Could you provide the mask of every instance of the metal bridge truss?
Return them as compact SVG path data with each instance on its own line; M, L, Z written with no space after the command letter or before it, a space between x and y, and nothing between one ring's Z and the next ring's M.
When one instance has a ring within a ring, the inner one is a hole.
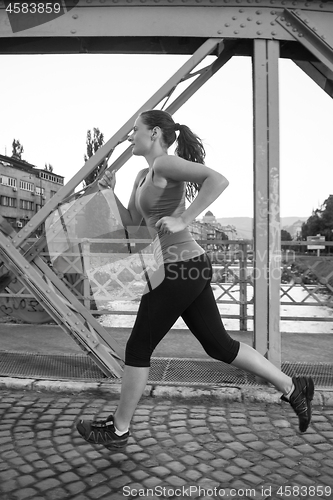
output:
M46 242L43 236L32 245L27 240L54 210L70 198L75 189L130 133L137 115L143 110L157 107L164 102L165 109L173 114L201 87L234 56L245 55L252 57L253 68L254 166L254 265L257 270L254 292L254 347L277 365L281 367L281 341L279 328L280 284L274 271L280 268L279 147L278 57L289 57L329 95L333 96L333 2L273 0L81 0L69 8L70 2L62 2L63 14L43 24L13 32L3 1L0 1L0 54L70 53L158 53L191 54L190 58L85 164L65 186L17 233L4 219L0 218L0 256L9 274L3 285L10 287L10 280L15 277L21 282L59 325L74 338L108 376L121 376L123 351L40 256ZM65 215L67 221L74 217L78 206L84 204L91 185L75 201ZM129 148L107 168L116 171L130 158ZM173 91L180 84L185 87L177 98L172 98ZM201 64L210 55L215 56L214 62L202 68Z

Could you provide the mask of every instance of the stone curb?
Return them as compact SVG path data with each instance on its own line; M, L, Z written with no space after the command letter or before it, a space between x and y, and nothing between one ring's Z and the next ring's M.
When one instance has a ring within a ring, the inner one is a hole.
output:
M280 394L273 388L265 386L254 387L248 386L239 387L223 386L225 387L215 386L207 387L179 386L151 384L147 386L144 392L144 396L155 398L155 397L184 398L213 397L222 401L226 401L272 403L280 403ZM120 382L91 382L79 381L47 380L9 377L0 377L0 389L30 390L39 391L47 391L63 393L97 392L106 394L120 394L121 386ZM318 406L333 407L333 388L326 388L320 387L316 389L313 404Z

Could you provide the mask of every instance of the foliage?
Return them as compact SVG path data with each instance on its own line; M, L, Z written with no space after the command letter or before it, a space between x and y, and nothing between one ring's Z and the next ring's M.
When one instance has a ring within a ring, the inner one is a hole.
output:
M16 156L17 157L20 159L22 158L22 155L24 151L24 149L19 140L14 139L12 145L12 156Z
M291 234L287 231L283 229L281 231L281 240L284 241L292 241L292 237Z
M325 236L326 241L333 241L333 195L330 195L324 202L321 207L313 211L312 215L308 218L307 222L303 223L302 228L302 238L305 239L309 236L314 236L318 234Z
M85 162L96 153L96 152L104 143L104 135L100 132L99 128L93 128L93 136L91 130L88 130L86 140L87 154L84 155ZM98 176L103 162L101 162L84 180L86 186L92 183Z

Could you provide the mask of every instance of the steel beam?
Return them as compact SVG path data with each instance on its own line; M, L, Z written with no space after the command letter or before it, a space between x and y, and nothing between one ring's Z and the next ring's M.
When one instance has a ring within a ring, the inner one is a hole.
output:
M220 48L220 54L218 57L210 66L199 72L199 75L194 82L191 83L166 109L170 114L174 114L182 106L187 102L194 93L198 90L220 69L231 59L234 54L237 47L237 42L235 42L226 49L223 48L223 44L221 41ZM131 155L131 149L129 146L110 167L109 169L115 171L119 170L130 157ZM193 73L189 73L189 75L182 80L186 80L194 75Z
M279 43L275 41L269 41L256 40L254 44L253 73L254 142L254 347L277 366L281 367L281 338L279 326L280 312L280 266L281 262L280 241L279 173L279 131L278 76Z
M313 63L306 61L293 60L294 63L301 69L318 85L332 98L333 96L333 72L328 70L322 63Z
M325 66L333 73L333 19L323 14L317 19L317 26L313 25L313 22L309 13L305 13L299 10L293 11L285 9L282 14L277 20L280 25L284 27L286 31L293 35L295 39L305 47Z
M86 37L82 44L82 52L89 51L89 37L100 37L100 47L109 45L104 38L115 37L184 37L209 38L222 35L227 39L268 39L291 40L294 36L274 20L286 8L317 12L321 15L333 14L332 2L326 2L282 0L214 0L166 0L109 0L86 2L82 0L69 12L64 12L60 15L51 17L48 22L37 22L24 28L24 19L20 24L21 28L12 32L14 20L8 18L4 5L0 3L0 38L38 38L46 40L50 37L59 38L59 47L62 46L60 38L69 37L76 38ZM131 43L135 53L135 44Z

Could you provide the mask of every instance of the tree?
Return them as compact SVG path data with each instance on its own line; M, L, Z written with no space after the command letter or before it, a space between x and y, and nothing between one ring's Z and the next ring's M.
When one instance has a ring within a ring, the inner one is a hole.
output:
M305 239L309 236L314 236L318 234L325 236L327 241L333 241L333 195L330 195L324 202L321 207L313 211L312 215L309 218L302 226L302 238Z
M292 237L291 234L287 231L283 229L281 231L281 240L284 241L292 241Z
M24 149L19 140L14 139L12 145L12 156L14 156L20 159L21 159Z
M83 217L81 217L78 232L80 237L95 239L115 238L115 228L113 225L111 217L110 208L104 197L95 193L90 200L85 206L83 213ZM86 139L87 153L84 157L85 162L86 161L95 154L98 149L104 144L104 137L98 128L94 128L93 131L88 130ZM85 179L86 186L92 183L98 177L104 161L102 161ZM92 251L98 251L103 252L103 246L100 242L91 246ZM121 238L124 234L123 229L120 237ZM109 247L106 251L110 251Z
M84 155L85 162L96 153L96 152L104 143L104 135L100 132L99 128L93 128L93 137L90 129L87 132L86 144L87 148L87 154ZM103 162L101 162L84 180L86 186L92 183L98 176Z

